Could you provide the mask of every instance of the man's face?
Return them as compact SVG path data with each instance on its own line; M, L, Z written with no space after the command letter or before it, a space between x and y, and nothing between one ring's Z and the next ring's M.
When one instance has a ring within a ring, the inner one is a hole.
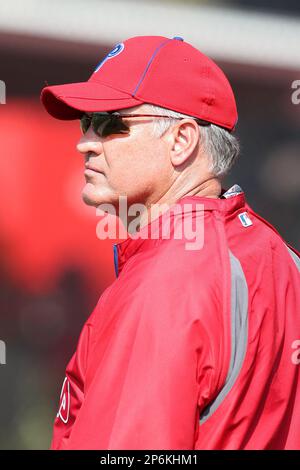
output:
M153 136L153 118L147 117L138 118L124 118L124 122L130 127L130 134L117 134L106 137L99 137L90 126L87 132L81 138L77 145L77 149L84 157L86 166L94 169L86 169L84 173L86 183L82 192L82 198L87 205L97 206L104 203L110 203L118 210L119 196L127 196L128 205L135 203L155 203L169 187L172 172L172 168L168 155L168 146L163 137L159 138ZM151 114L146 104L134 108L124 109L122 113L139 114Z

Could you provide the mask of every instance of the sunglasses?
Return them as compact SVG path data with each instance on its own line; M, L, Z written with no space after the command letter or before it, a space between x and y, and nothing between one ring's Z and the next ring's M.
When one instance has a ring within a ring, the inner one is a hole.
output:
M184 118L180 117L171 117L162 115L144 114L126 114L103 112L95 112L90 115L84 113L80 119L80 125L82 133L85 134L92 124L93 131L100 137L105 137L116 134L129 134L130 130L129 126L123 121L123 118L149 117L156 118L179 119L179 120ZM210 125L210 123L197 118L192 117L201 125Z

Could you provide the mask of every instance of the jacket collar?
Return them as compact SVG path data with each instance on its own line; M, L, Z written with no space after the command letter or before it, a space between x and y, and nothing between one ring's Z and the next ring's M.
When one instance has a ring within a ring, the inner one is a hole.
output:
M118 276L127 260L134 254L149 245L153 245L153 240L151 240L150 235L152 232L160 229L163 221L165 221L168 216L173 217L172 206L170 206L170 209L143 227L141 229L136 236L130 236L125 240L113 245L115 270L116 276ZM194 196L184 196L175 203L182 205L188 205L192 212L199 210L199 204L201 204L201 210L208 211L217 211L223 213L232 213L244 206L245 206L245 196L243 191L239 185L236 184L227 190L222 188L221 196L218 198L213 198Z

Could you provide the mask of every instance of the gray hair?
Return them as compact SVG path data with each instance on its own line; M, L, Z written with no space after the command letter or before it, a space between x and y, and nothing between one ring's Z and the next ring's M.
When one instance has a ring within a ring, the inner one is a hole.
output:
M201 138L201 144L203 152L208 156L210 163L209 171L211 171L214 176L221 177L225 175L231 168L239 156L240 152L240 146L237 138L227 130L213 124L207 126L199 125ZM153 120L153 132L155 137L160 137L173 125L177 122L175 119L166 119L162 118ZM154 105L148 104L151 113L156 114L161 114L170 118L182 117L183 118L191 118L191 116L180 113Z

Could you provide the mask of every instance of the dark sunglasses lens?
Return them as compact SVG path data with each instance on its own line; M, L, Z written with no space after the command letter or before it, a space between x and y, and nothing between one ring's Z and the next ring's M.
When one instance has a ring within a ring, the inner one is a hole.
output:
M94 132L100 136L103 136L103 128L104 130L106 126L108 121L110 120L110 118L107 114L105 115L94 113L92 119L92 123Z
M80 122L80 126L84 135L87 132L92 122L93 129L95 133L102 137L106 137L110 135L123 133L124 134L129 134L129 128L122 120L122 118L116 115L110 115L106 114L94 113L91 117L85 114L81 117Z
M98 126L98 122L96 125L96 119L95 122L95 131L97 128L97 132L101 137L106 137L110 135L123 133L125 134L129 133L129 127L121 120L123 119L118 116L116 116L112 115L107 118L106 116Z
M89 115L84 114L81 118L80 121L80 125L82 133L85 134L88 130L90 126L91 122L91 117L87 116Z

